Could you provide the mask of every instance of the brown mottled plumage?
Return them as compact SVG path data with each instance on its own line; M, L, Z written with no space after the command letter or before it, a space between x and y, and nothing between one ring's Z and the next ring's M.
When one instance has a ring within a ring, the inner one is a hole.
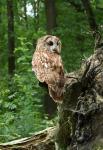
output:
M39 39L37 43L36 51L34 53L32 61L32 69L35 73L35 76L36 74L38 80L43 83L44 81L48 86L48 88L50 96L52 97L55 102L61 102L63 100L64 86L64 71L62 61L60 54L61 50L61 44L60 40L56 36L48 35Z

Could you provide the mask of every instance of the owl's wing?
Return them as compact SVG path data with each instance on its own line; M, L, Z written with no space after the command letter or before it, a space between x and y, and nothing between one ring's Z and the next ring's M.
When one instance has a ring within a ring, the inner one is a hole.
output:
M43 55L43 52L42 51L38 51L34 53L32 61L32 70L34 71L37 78L40 82L45 82L46 70L47 70L46 65L46 59Z
M52 97L55 102L61 102L63 100L64 90L64 86L65 82L64 73L63 65L62 61L61 56L54 53L54 54L51 55L51 57L49 57L49 62L52 62L49 64L51 64L49 68L48 80L45 82L47 82L50 96Z
M32 61L32 69L35 73L37 77L37 79L41 82L45 82L48 86L50 96L55 100L53 101L61 101L59 100L63 99L64 82L64 72L63 67L62 60L60 56L61 55L58 55L54 53L50 53L46 51L46 52L41 51L37 51L36 53L35 51Z
M62 61L61 56L54 53L54 56L52 57L50 57L52 64L51 62L52 73L52 77L55 83L56 81L56 83L59 82L64 76L64 70Z

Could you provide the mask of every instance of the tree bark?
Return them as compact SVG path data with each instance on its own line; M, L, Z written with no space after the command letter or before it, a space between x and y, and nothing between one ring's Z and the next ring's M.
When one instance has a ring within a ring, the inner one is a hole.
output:
M57 27L56 18L56 11L55 4L55 0L45 0L45 9L47 21L47 33L50 34L51 33L54 28L55 30L56 25Z
M64 148L66 150L68 149L73 150L77 149L82 150L91 150L96 143L100 142L103 138L103 132L102 134L103 128L102 124L103 112L103 73L102 69L103 65L103 46L99 47L91 57L87 59L85 63L81 67L81 73L80 71L77 77L77 73L68 74L67 78L66 89L66 93L65 98L62 105L58 107L59 117L60 117L59 122L59 128L57 136L58 149L60 150Z
M8 71L9 75L13 76L12 75L14 74L15 66L15 57L14 53L15 45L15 40L14 25L14 15L13 4L13 0L7 0L7 10L8 24Z

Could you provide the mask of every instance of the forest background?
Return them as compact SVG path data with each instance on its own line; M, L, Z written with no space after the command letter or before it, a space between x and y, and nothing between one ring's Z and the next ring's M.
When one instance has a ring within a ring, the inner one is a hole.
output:
M29 136L38 131L46 128L46 127L55 125L57 121L56 109L56 105L51 99L48 94L46 90L39 86L38 82L32 70L31 62L33 53L35 49L37 39L42 36L48 34L56 35L61 39L62 43L62 57L64 65L65 72L70 72L78 69L85 58L89 56L93 52L94 48L94 39L92 36L90 28L89 23L86 16L84 6L83 8L82 0L4 0L0 2L0 142L5 142L23 137ZM96 22L99 26L102 32L103 30L103 0L91 0L90 3L94 13Z

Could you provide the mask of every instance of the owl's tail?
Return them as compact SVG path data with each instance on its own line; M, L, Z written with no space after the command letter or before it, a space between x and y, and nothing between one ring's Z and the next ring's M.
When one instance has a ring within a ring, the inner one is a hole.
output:
M62 86L60 86L56 84L57 85L49 86L48 85L49 93L49 94L55 102L60 103L62 103L64 95L64 85Z

